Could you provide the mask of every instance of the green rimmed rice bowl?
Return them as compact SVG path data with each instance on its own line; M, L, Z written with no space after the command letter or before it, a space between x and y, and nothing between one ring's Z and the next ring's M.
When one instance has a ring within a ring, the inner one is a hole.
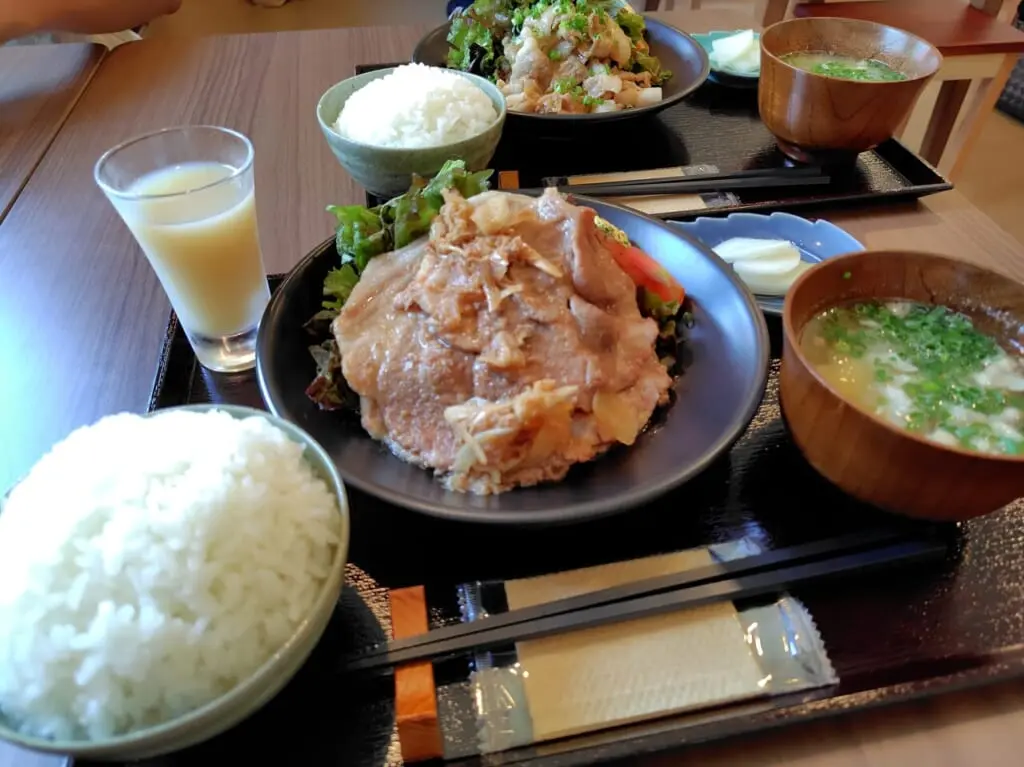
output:
M303 430L266 412L230 405L196 405L157 411L146 416L116 415L68 435L0 500L0 630L0 738L32 750L98 760L136 760L178 750L211 738L239 723L275 696L304 664L330 620L341 591L349 541L348 502L340 476L324 450Z
M506 117L505 99L496 86L485 79L468 73L413 64L362 73L332 86L322 97L317 107L318 122L334 155L349 174L368 191L383 198L394 197L407 191L412 174L432 178L449 159L462 159L470 171L486 169L498 145ZM360 94L358 110L348 122L355 130L347 136L338 130L339 117L353 96L372 83L394 75L399 69L398 79L389 80L390 92L383 86L374 86L372 99L367 93ZM438 108L447 105L447 114L457 107L463 124L446 127L438 118ZM446 89L440 73L446 78L459 78L475 86L476 92L467 91L456 84ZM481 91L494 110L494 116L484 119L479 110L484 102L474 97ZM395 145L403 140L436 144L415 146ZM395 90L410 94L405 102L393 94ZM467 122L477 127L470 135L465 132ZM467 104L467 95L473 98L473 105ZM446 131L455 137L445 141ZM417 80L424 80L422 87L416 87Z

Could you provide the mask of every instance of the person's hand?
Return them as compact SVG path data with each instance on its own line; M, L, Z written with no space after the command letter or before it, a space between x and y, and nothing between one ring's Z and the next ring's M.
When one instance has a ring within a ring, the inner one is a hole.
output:
M123 31L146 23L157 17L175 12L180 7L182 0L0 0L0 38L6 29L9 35L21 35L42 32L67 32L83 34L96 34Z

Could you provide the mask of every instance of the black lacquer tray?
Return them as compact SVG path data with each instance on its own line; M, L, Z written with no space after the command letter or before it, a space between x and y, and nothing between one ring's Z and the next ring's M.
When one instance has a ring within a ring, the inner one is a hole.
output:
M268 757L280 764L398 765L401 760L393 741L394 693L391 678L341 679L330 673L332 659L380 640L391 626L387 590L410 585L426 585L435 626L446 622L452 613L442 596L460 582L514 578L746 538L768 550L877 531L907 539L942 542L931 564L890 570L881 575L828 581L795 592L811 610L841 681L838 687L657 720L492 756L485 762L555 767L652 752L1015 676L1024 670L1024 534L1024 503L960 528L905 522L852 501L815 474L789 440L777 406L777 378L781 328L776 318L768 318L773 345L773 362L766 397L748 431L729 454L698 479L642 510L584 525L536 530L490 529L444 522L397 509L351 489L352 542L346 588L332 626L301 674L264 710L226 734L184 752L139 763L150 767L247 762ZM253 373L219 375L200 368L177 321L171 317L150 408L202 402L220 402L263 407ZM484 758L469 758L456 764L485 764Z
M721 172L791 166L758 116L757 89L739 90L709 81L682 103L653 116L609 123L568 123L551 129L549 135L538 135L532 125L529 132L508 122L490 167L499 172L516 171L520 188L541 186L544 178L674 167L714 166ZM765 191L737 191L727 199L715 201L709 209L666 215L675 219L742 211L783 210L815 206L909 200L950 189L954 186L925 161L894 138L859 156L855 166L842 170L831 170L832 182L826 186ZM383 64L356 67L357 73L398 65Z
M288 687L259 713L229 732L190 750L139 763L151 767L267 762L277 764L397 765L401 761L394 743L394 693L391 678L339 679L329 672L333 658L383 638L390 625L388 589L424 584L428 595L450 594L452 585L468 581L513 578L746 538L769 550L874 531L943 544L930 564L869 577L823 582L797 591L816 621L840 681L838 687L651 721L493 756L460 760L458 764L528 764L532 767L559 767L640 755L1024 675L1024 501L982 520L951 528L906 522L853 502L815 474L789 440L777 406L777 381L780 328L777 318L768 317L774 360L765 400L747 432L730 453L698 479L644 509L589 524L541 530L481 529L418 516L351 490L352 542L346 587L334 621L310 661ZM656 117L582 135L519 137L507 130L492 166L518 172L521 186L537 185L546 176L705 164L724 170L781 165L785 162L757 117L756 96L708 84L686 102ZM860 156L856 170L815 194L771 199L743 195L731 206L686 215L916 197L950 188L948 181L897 141ZM252 373L221 375L201 369L173 316L165 340L150 409L210 401L264 407ZM436 624L450 616L441 598L431 620Z

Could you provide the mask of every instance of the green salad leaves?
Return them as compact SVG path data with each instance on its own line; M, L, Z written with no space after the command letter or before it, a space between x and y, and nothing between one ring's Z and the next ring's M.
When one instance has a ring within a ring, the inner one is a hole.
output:
M470 7L456 13L452 19L448 40L450 47L447 63L449 68L475 73L493 80L497 79L499 65L503 60L502 39L512 32L517 23L520 29L532 0L477 0Z
M323 308L306 323L306 330L318 343L307 347L317 366L317 374L306 390L306 395L322 410L357 412L359 399L349 388L343 376L341 356L330 329L331 323L350 296L366 267L374 257L403 247L428 234L432 222L444 205L443 192L453 188L468 198L487 190L492 171L469 172L463 160L449 160L431 180L415 176L407 192L371 209L361 205L330 206L326 209L336 217L336 248L341 264L327 274L323 287Z
M433 179L428 180L415 176L408 192L373 208L358 205L344 206L330 206L326 209L337 218L336 247L342 264L328 273L324 283L324 311L335 315L348 298L370 260L375 256L406 246L429 232L431 222L438 214L443 204L443 191L455 189L467 198L489 189L488 179L494 171L469 172L463 160L449 160Z
M685 343L686 331L693 326L693 316L676 301L665 301L654 292L640 287L638 291L638 303L643 316L652 318L658 323L659 333L656 343L656 351L662 363L673 376L680 372L679 348Z
M507 79L511 65L504 55L504 40L520 35L527 19L539 17L553 6L562 18L559 29L589 38L591 15L605 18L610 15L629 37L635 52L626 69L635 73L650 72L654 85L661 85L671 77L671 71L662 68L658 59L652 55L644 36L646 29L644 18L625 0L477 0L471 6L454 14L447 40L450 46L447 61L448 68L471 72L495 81L499 78ZM551 58L558 61L561 54L553 48Z
M647 53L636 51L633 56L633 70L639 72L649 72L652 77L652 84L656 86L662 85L673 76L671 71L663 68L658 58Z
M645 30L645 23L642 16L634 11L625 8L618 11L615 18L618 23L634 43L642 41Z

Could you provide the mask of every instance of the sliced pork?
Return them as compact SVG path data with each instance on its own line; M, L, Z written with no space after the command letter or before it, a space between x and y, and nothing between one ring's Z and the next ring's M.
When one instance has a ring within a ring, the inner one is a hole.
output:
M403 459L437 471L451 490L488 494L563 478L573 464L591 460L616 444L633 444L657 406L666 402L671 379L655 353L658 325L639 314L635 285L610 255L590 209L573 206L552 189L539 198L491 191L466 200L452 191L427 237L401 250L373 258L333 326L347 383L360 397L363 427Z

